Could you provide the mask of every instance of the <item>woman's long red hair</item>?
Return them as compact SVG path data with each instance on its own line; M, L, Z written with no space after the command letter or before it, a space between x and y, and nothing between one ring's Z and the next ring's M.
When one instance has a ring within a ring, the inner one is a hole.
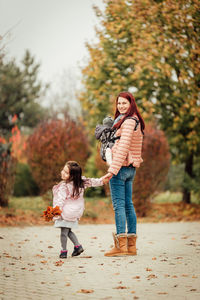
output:
M121 97L126 98L130 103L130 107L129 109L123 118L114 125L114 128L118 129L125 120L128 117L132 117L134 114L137 115L138 118L141 126L141 130L143 134L144 133L145 125L144 121L138 110L135 100L135 99L131 93L127 92L121 92L117 97L116 101L116 105L115 120L120 114L120 113L117 108L118 98Z

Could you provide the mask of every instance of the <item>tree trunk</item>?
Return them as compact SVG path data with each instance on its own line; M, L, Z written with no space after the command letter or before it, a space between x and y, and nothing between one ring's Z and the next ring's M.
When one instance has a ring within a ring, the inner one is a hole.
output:
M185 165L185 174L189 175L189 177L192 177L193 175L193 154L190 154L187 159ZM189 190L187 186L183 188L183 194L182 201L186 203L191 203L191 193L190 188Z

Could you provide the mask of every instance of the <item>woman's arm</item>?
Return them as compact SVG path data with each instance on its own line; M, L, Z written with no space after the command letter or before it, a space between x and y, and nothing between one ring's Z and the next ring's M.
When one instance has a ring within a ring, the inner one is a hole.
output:
M132 119L128 119L124 121L121 127L121 136L114 153L113 154L113 160L108 170L108 172L116 175L122 166L125 159L126 159L128 152L129 151L133 135L136 122Z

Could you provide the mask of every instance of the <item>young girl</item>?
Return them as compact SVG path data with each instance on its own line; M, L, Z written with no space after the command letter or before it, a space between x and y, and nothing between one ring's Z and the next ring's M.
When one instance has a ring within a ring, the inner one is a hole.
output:
M61 233L60 237L62 250L61 249L60 258L67 258L67 237L71 240L74 245L74 250L71 256L77 256L81 254L84 250L82 246L79 242L72 229L78 226L78 221L81 217L83 213L84 209L84 190L89 187L101 186L109 181L109 179L104 179L104 177L98 178L87 178L82 176L82 170L78 163L74 161L68 161L61 172L61 177L62 181L58 184L53 187L53 207L58 206L62 210L61 216L54 217L55 227L61 228Z

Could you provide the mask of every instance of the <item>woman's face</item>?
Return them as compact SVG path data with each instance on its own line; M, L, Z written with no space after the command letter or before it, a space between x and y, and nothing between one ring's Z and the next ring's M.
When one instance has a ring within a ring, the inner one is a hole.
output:
M62 180L68 180L70 176L70 171L67 165L66 165L61 172L61 176Z
M126 98L120 97L119 96L117 104L117 108L121 115L122 114L126 114L129 109L130 105L130 103Z

